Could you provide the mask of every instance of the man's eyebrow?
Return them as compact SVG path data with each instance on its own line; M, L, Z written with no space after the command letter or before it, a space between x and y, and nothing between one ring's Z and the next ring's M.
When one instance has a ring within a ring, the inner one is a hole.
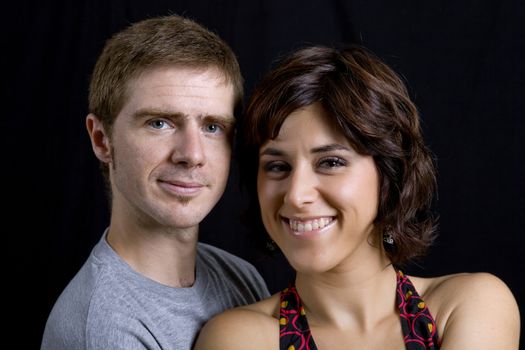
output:
M184 113L166 110L161 109L149 108L145 108L137 110L133 114L133 118L138 119L148 117L171 118L183 118L187 116Z
M228 126L232 126L236 124L236 120L234 116L230 115L204 115L199 117L205 121L212 122L216 122L224 124Z
M139 119L149 117L157 118L178 119L190 117L185 113L167 110L151 108L144 108L136 111L133 115L134 119ZM207 114L205 115L198 115L199 119L209 121L213 121L218 122L229 125L234 125L236 121L234 116L232 115Z

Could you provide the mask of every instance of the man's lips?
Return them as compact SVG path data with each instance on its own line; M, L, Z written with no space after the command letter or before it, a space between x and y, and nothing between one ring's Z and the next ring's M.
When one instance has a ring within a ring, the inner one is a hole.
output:
M206 187L206 185L202 183L198 182L188 181L189 182L176 180L177 181L169 180L159 180L159 185L164 189L171 193L188 196L195 195L199 193L202 189Z

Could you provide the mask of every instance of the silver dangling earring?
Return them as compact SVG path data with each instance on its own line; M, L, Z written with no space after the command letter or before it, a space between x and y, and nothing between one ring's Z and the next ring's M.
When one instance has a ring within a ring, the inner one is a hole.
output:
M394 240L392 234L386 230L383 233L383 241L388 244L392 245L394 244Z

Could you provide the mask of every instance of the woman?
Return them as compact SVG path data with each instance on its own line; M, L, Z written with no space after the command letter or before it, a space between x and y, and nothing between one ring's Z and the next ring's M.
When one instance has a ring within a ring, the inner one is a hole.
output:
M213 319L204 327L196 344L197 349L518 349L519 313L514 296L500 279L487 273L459 274L431 278L407 277L399 268L402 264L422 256L434 237L435 221L429 209L435 188L435 175L432 159L422 140L418 114L400 78L388 67L364 48L354 46L342 50L320 47L303 48L282 61L262 82L252 96L240 132L244 179L253 180L247 187L257 192L263 226L296 271L296 280L290 287L261 302L227 311Z

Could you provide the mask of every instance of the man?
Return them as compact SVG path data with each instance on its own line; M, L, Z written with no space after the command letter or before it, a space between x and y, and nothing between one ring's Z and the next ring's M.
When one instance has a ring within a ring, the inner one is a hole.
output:
M228 176L235 112L239 109L242 97L242 78L234 53L219 37L192 21L178 16L169 16L141 21L118 33L108 41L95 66L90 85L89 102L90 113L85 120L94 152L100 161L111 192L111 223L84 265L59 297L47 321L41 349L189 349L203 323L215 314L227 308L253 302L269 295L262 278L250 264L224 251L198 242L198 225L223 195Z

